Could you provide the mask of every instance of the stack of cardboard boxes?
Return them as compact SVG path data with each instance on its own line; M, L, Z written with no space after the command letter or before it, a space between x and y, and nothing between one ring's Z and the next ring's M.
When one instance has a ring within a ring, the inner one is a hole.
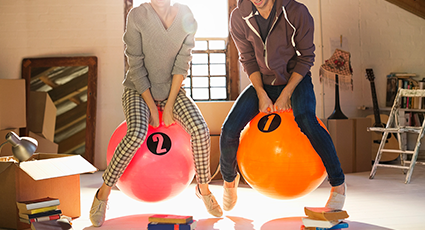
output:
M80 174L97 171L95 167L79 155L73 155L57 154L58 146L54 141L54 136L56 117L56 108L48 94L44 92L31 92L29 104L26 104L26 83L24 79L0 79L0 144L6 142L5 137L8 132L13 131L20 136L19 128L29 128L29 136L39 141L37 151L29 161L18 163L12 159L12 145L7 142L0 151L0 228L21 229L27 229L31 226L26 223L20 222L16 202L36 199L44 197L54 197L60 199L61 203L59 207L65 215L75 218L80 216ZM26 108L28 108L28 119Z
M37 152L48 153L57 153L58 149L58 145L54 141L54 137L56 117L56 107L46 92L31 92L28 108L30 112L28 118L28 122L29 136L37 140L38 144ZM20 134L19 129L22 128L27 127L26 108L25 79L0 79L0 142L3 143L8 132L12 131L19 135ZM0 151L0 156L12 156L12 145L5 145Z

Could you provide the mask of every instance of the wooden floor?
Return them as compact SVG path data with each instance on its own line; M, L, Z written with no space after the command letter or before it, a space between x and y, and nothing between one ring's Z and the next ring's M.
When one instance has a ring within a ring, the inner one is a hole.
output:
M89 220L89 211L95 192L102 182L101 175L104 172L100 171L94 174L81 175L81 207L82 213L81 217L73 221L73 226L75 230L87 229L108 229L112 230L123 229L135 229L146 230L149 216L156 213L186 215L192 215L198 221L197 230L257 230L300 229L304 206L324 206L329 195L330 188L326 181L319 188L304 197L293 200L277 200L266 197L245 185L240 184L238 191L239 199L235 208L229 212L225 212L222 218L215 218L207 213L202 202L194 194L194 184L192 184L178 196L170 200L157 203L144 203L132 200L115 188L111 194L105 224L100 228L93 227ZM350 229L374 229L378 230L393 229L402 230L425 229L425 166L416 165L410 185L404 183L404 175L399 169L379 168L374 179L369 180L369 172L346 174L346 181L348 186L346 203L345 208L350 216L347 220ZM222 202L222 181L215 181L209 187L221 205Z

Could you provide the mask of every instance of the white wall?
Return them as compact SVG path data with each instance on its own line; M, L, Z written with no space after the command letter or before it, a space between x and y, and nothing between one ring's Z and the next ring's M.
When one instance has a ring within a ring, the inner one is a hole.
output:
M121 107L122 82L124 71L124 64L122 34L124 30L123 1L115 0L25 0L0 0L0 78L17 79L21 77L21 62L23 58L58 56L94 55L98 57L98 84L96 138L95 143L95 166L101 169L106 168L106 150L109 139L113 131L124 119Z
M119 0L13 0L0 0L0 78L11 79L20 79L20 66L23 58L36 57L80 55L94 55L98 57L98 93L95 156L95 165L102 170L106 167L106 151L110 136L119 123L124 119L121 107L122 80L124 72L122 35L124 22L123 9L123 2ZM386 75L393 71L404 71L418 74L421 78L425 76L423 65L425 61L425 46L423 42L425 35L425 20L407 12L383 0L302 0L308 7L316 23L315 41L316 45L316 63L312 70L317 100L317 116L324 119L332 113L334 106L334 89L319 82L318 71L320 64L332 55L331 41L339 40L341 34L343 38L343 49L351 52L354 75L354 91L340 91L341 106L344 114L350 117L371 115L373 110L361 111L356 108L362 106L372 107L369 81L365 77L365 69L370 67L374 70L379 103L381 107L385 107ZM244 85L247 81L241 81Z
M423 65L425 61L425 45L424 41L425 33L425 20L383 0L322 0L323 34L323 48L324 58L328 59L334 51L329 48L332 40L338 40L341 34L343 38L343 49L351 52L352 67L354 72L353 80L354 84L354 91L340 91L341 104L342 110L348 117L373 115L370 83L365 76L365 69L371 67L374 71L378 102L380 107L385 107L386 93L386 75L392 72L407 72L419 74L420 78L425 77L425 69ZM325 118L332 113L334 106L334 90L329 87L325 86ZM364 105L371 109L363 112L356 108Z

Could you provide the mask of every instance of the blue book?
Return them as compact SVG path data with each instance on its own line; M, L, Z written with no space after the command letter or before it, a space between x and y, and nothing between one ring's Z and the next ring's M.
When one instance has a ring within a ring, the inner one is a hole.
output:
M152 222L148 224L148 230L195 230L197 222L195 221L197 220L193 220L185 224L176 224L164 223L160 223Z
M330 228L324 228L316 227L316 230L329 230L338 229L347 228L349 227L348 223L344 222L341 222L337 224Z

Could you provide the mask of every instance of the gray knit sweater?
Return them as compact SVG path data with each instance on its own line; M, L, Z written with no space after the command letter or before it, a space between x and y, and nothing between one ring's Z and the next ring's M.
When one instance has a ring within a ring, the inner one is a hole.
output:
M171 86L173 74L180 74L186 77L188 73L189 63L192 60L191 51L194 46L194 36L197 28L197 24L190 9L184 5L176 3L179 9L174 21L168 29L165 29L159 17L149 3L145 3L137 7L133 8L128 14L127 23L127 27L123 37L123 40L126 45L125 54L128 60L129 68L124 79L123 84L125 87L137 90L140 94L150 88L154 100L161 101L167 99Z

